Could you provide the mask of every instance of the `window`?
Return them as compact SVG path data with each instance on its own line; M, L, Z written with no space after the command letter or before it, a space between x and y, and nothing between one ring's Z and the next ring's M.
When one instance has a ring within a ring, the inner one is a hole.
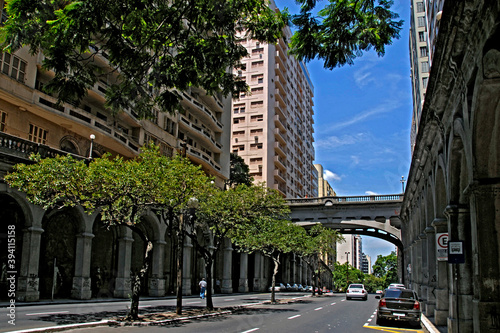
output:
M256 150L261 149L263 148L263 144L261 143L253 143L255 144L251 144L250 147L251 150Z
M263 76L265 75L261 74L255 74L257 75L252 75L251 78L252 81L257 81L257 83L263 83Z
M425 35L423 31L419 32L418 31L419 41L419 42L423 42L427 41L425 39Z
M264 65L264 61L255 61L251 63L251 66L254 67L263 67Z
M234 118L233 120L233 124L244 123L245 119L245 117L237 117L239 118Z
M47 139L47 134L48 134L47 130L45 130L35 125L31 124L30 123L29 135L28 139L31 141L38 143L45 144Z
M428 51L427 47L420 47L420 57L427 57L428 55Z
M251 91L252 94L263 94L264 88L262 87L258 87L256 88L252 88Z
M3 111L1 111L0 114L0 132L5 132L6 124L7 113Z
M7 75L9 75L13 78L19 81L24 82L26 70L27 63L23 60L16 56L12 55L8 53L0 54L0 58L2 61L2 72Z
M253 115L255 116L251 116L251 122L259 121L263 121L263 115Z
M417 5L417 12L420 13L425 11L424 3L422 2L418 2Z
M263 133L263 129L252 129L250 132L252 135L255 134Z
M265 53L264 52L264 48L257 48L252 50L252 55L261 54Z
M428 81L428 77L424 77L426 78L422 78L422 84L424 89L428 88L427 87Z
M425 25L425 17L423 16L419 17L418 18L418 27L424 27Z
M426 62L422 62L421 66L422 72L427 73L429 70L429 65L427 61Z
M251 108L256 108L263 107L264 103L263 101L254 101L256 102L251 102Z

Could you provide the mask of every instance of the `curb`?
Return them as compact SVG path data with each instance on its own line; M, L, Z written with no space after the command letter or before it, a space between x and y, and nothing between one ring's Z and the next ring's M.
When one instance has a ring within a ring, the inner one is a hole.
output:
M440 332L425 315L422 314L421 317L421 322L424 329L427 333L440 333Z

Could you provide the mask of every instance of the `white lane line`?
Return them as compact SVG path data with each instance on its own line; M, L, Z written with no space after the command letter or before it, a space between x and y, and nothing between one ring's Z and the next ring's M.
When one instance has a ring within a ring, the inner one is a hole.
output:
M255 296L253 296L249 298L253 299L257 299L259 297Z
M202 302L200 301L195 301L191 302L187 302L186 304L197 304Z
M26 316L44 315L47 314L56 314L69 313L69 311L62 311L58 312L46 312L34 313L26 314Z
M292 319L302 316L300 315L296 315L292 316L287 318L288 319Z
M226 299L223 301L232 301L236 299L234 299Z
M367 322L371 322L372 320L372 318L371 318L367 320Z
M253 332L259 330L259 328L255 328L251 329L240 333L246 333Z
M331 305L335 305L337 303L333 302L335 303L331 303Z
M347 300L343 299L341 301L343 302Z
M323 307L319 307L313 310L317 311L323 309Z
M150 305L141 305L143 306L139 306L139 308L147 308L152 306Z

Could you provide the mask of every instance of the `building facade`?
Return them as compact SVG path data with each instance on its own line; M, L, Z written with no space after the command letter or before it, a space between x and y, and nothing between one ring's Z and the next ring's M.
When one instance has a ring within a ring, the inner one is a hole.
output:
M500 219L500 83L500 2L480 0L428 2L440 23L433 26L438 33L434 35L431 71L417 135L401 213L404 250L404 281L413 287L423 299L423 311L436 325L446 327L448 332L500 332L500 265L497 259L500 253L499 225ZM433 10L439 3L443 3L441 13Z
M265 182L268 187L278 190L283 196L289 198L316 197L318 193L318 173L313 165L315 154L313 144L313 113L313 86L305 65L287 54L288 47L285 41L291 37L291 30L287 27L284 32L286 38L280 38L276 45L264 44L254 40L242 38L241 43L248 51L251 56L242 60L245 69L239 69L234 72L250 86L250 92L233 101L231 145L232 151L242 157L250 169L250 174L256 182ZM270 6L276 8L273 1Z
M318 178L318 193L317 197L337 196L335 195L337 195L329 183L324 177L323 165L319 164L314 164L315 169L317 170Z

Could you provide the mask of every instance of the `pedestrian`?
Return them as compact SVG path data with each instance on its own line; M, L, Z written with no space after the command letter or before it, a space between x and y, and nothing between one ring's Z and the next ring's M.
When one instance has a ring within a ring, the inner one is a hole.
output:
M206 283L205 278L201 278L203 279L199 282L200 290L200 298L203 299L205 298L206 289L207 285L207 281Z

